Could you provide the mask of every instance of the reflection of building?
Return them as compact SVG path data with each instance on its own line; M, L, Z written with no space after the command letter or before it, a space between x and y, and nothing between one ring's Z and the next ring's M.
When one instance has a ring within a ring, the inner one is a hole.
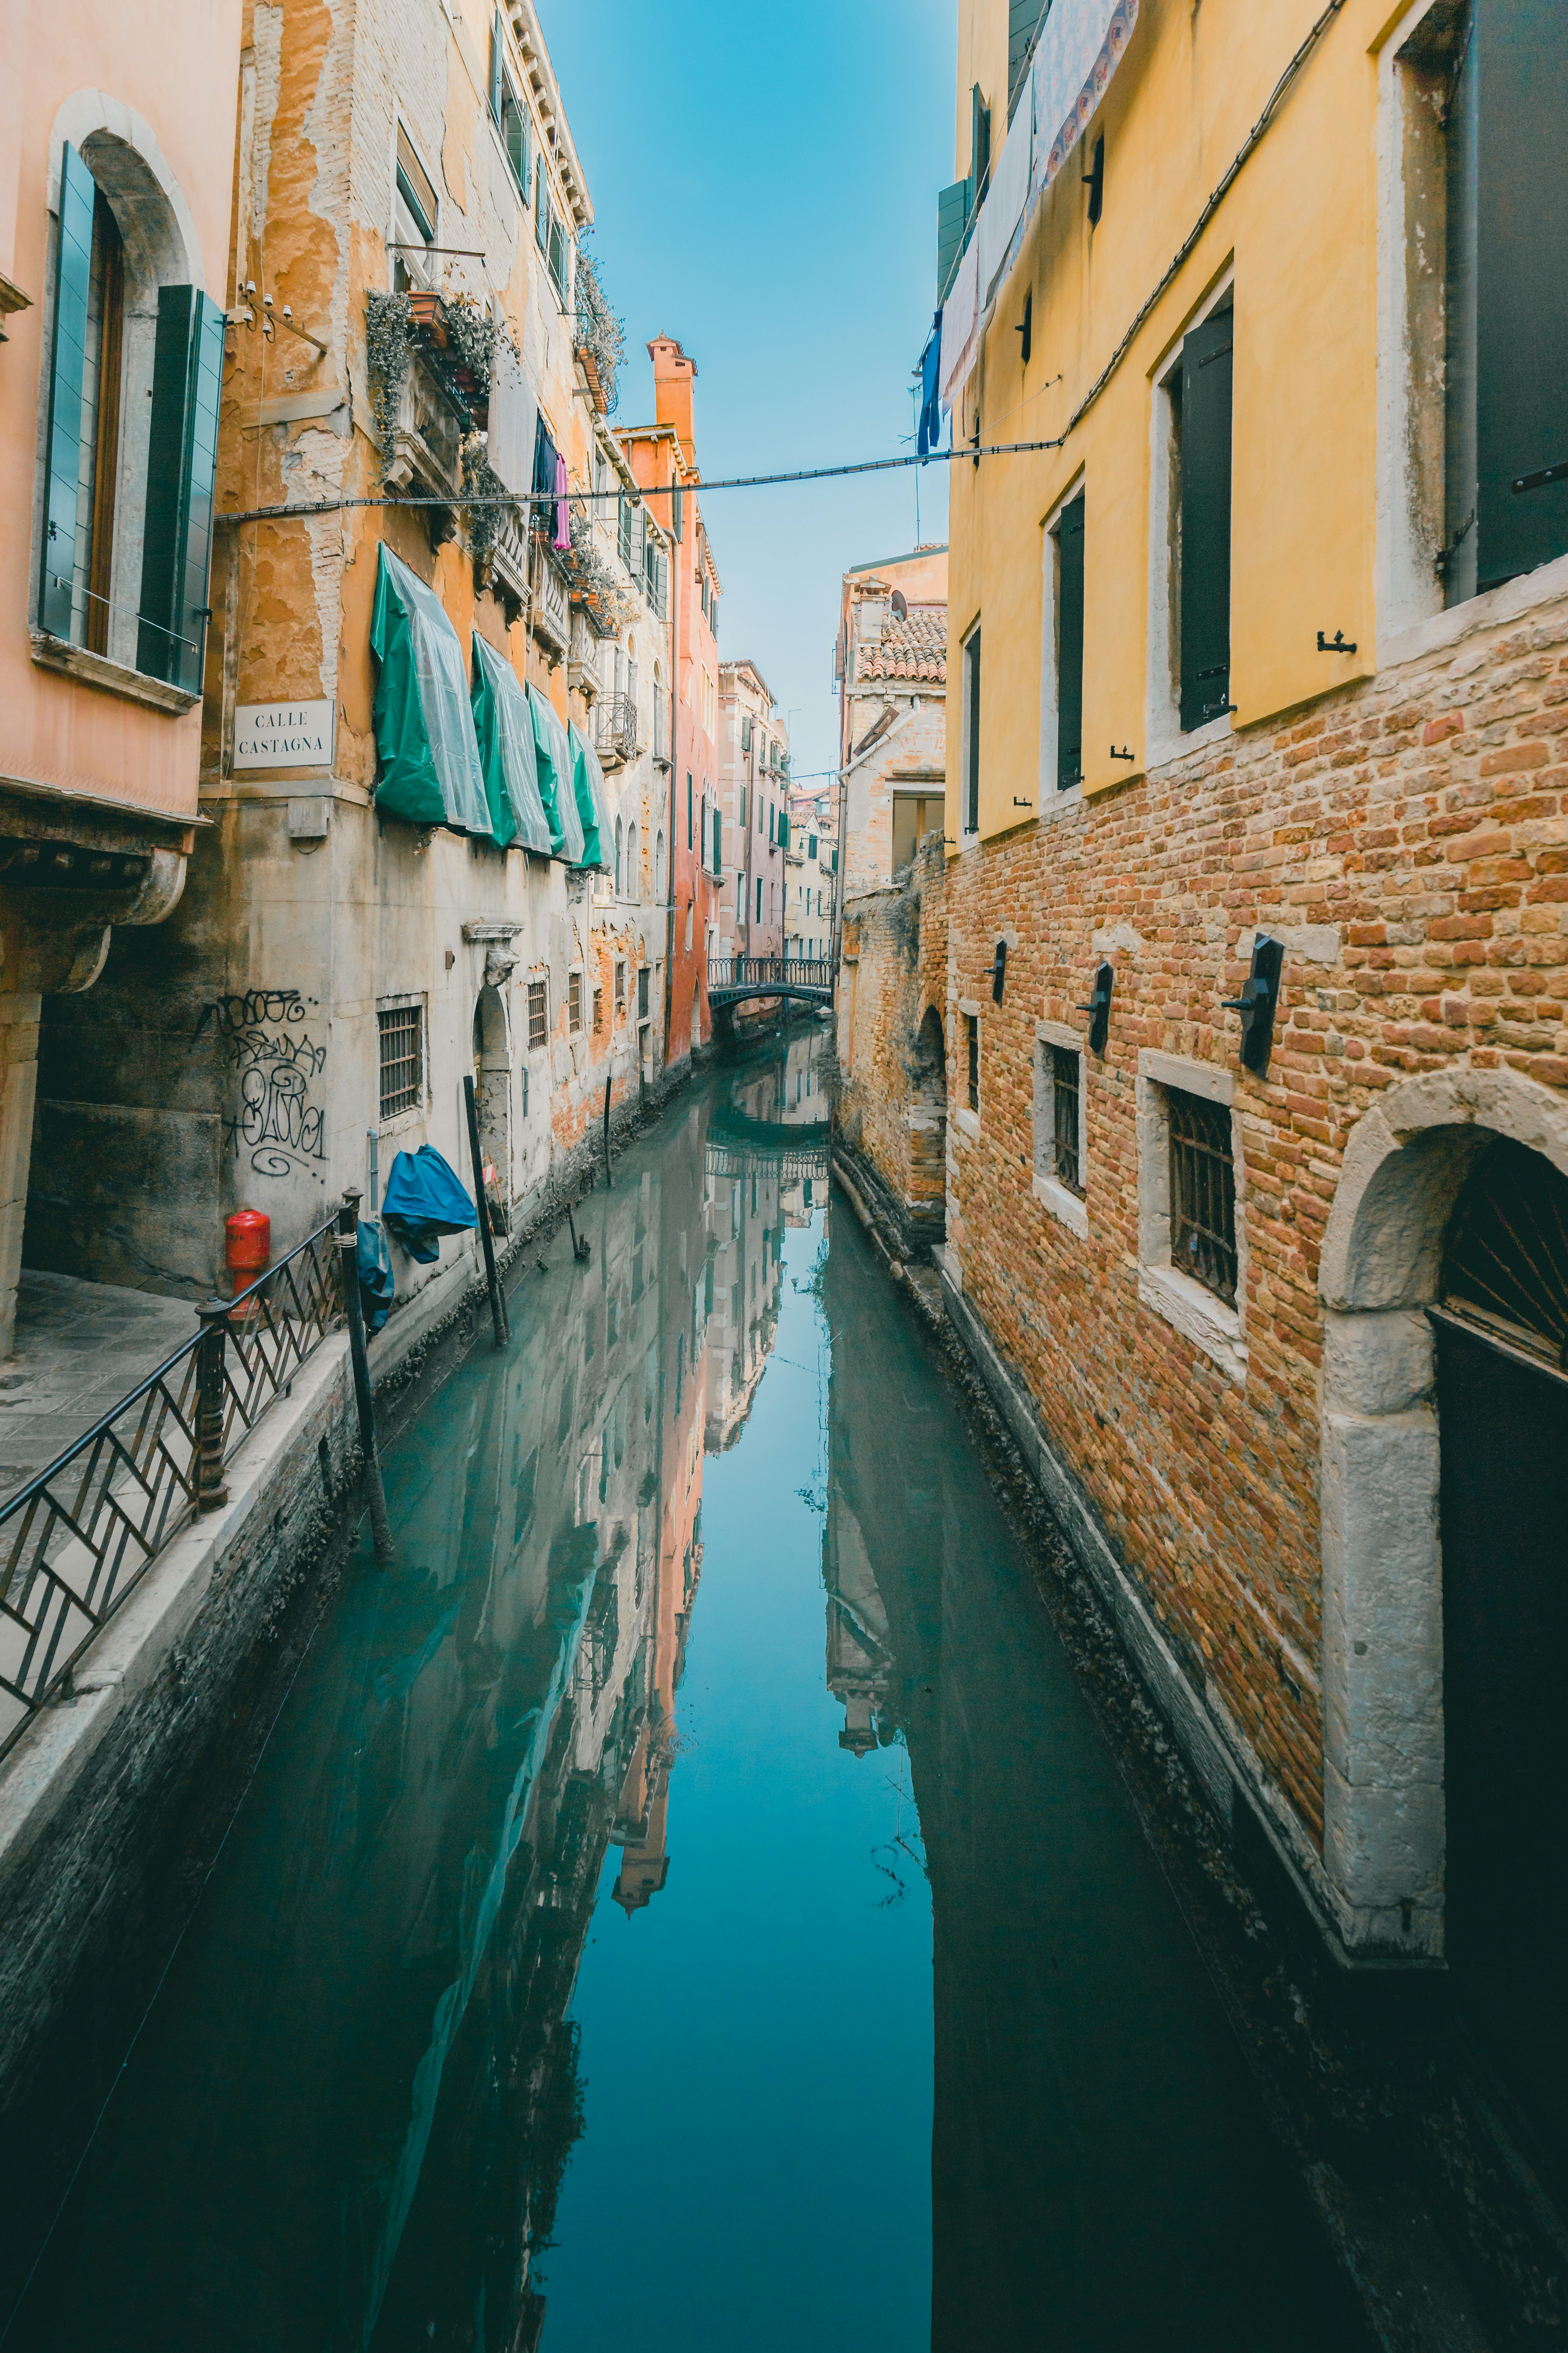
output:
M845 1725L839 1736L839 1746L862 1756L879 1745L878 1714L889 1696L894 1662L889 1651L887 1615L864 1538L847 1500L835 1489L825 1539L824 1577L826 1597L826 1683L846 1711ZM880 1734L887 1740L894 1736L890 1722Z

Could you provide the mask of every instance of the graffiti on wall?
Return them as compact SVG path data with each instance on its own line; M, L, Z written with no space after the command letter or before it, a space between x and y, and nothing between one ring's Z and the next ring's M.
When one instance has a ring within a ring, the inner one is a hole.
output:
M311 1173L325 1157L324 1108L310 1100L310 1084L324 1070L328 1049L313 1041L305 1027L310 1003L295 989L247 991L214 999L204 1008L192 1039L193 1045L211 1023L222 1041L225 1062L239 1078L238 1109L224 1124L226 1149L237 1160L247 1155L251 1170L258 1176L280 1178L300 1168Z

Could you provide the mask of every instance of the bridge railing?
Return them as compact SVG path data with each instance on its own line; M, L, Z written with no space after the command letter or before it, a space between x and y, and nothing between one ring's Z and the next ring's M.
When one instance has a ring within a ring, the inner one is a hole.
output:
M709 991L729 988L752 987L767 983L831 990L835 980L832 960L766 956L737 956L709 960Z

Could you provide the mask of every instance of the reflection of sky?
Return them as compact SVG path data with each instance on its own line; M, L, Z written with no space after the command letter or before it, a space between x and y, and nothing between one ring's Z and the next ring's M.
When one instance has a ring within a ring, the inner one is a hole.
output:
M866 2341L889 2353L929 2341L931 2068L931 1915L924 1880L909 1870L898 1902L875 1853L910 1826L910 1804L892 1786L908 1768L899 1748L858 1760L837 1746L842 1713L825 1686L820 1516L799 1490L822 1492L821 1432L827 1373L826 1332L805 1282L822 1240L819 1221L784 1237L785 1277L774 1354L739 1446L705 1466L703 1576L679 1705L681 1751L672 1790L669 1883L649 1909L627 1922L601 1900L577 1981L587 2125L567 2177L545 2271L545 2353L596 2353L633 2334L641 2353L744 2345L750 2353Z

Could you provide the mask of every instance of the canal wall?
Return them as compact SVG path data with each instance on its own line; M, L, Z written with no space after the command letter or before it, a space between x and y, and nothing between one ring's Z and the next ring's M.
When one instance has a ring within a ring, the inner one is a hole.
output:
M279 1678L279 1652L312 1616L334 1531L358 1521L360 1451L346 1335L329 1337L227 1466L227 1504L181 1532L80 1660L66 1696L42 1709L0 1767L0 2118L15 2120L48 2063L58 2022L74 2014L83 1988L113 1981L127 1933L195 1797L232 1790ZM370 1343L372 1377L382 1400L410 1388L444 1342L464 1343L486 1311L478 1240L469 1235ZM557 1164L499 1256L503 1271L540 1247L603 1167L603 1129L597 1127ZM612 1145L654 1121L690 1080L685 1064L612 1117ZM0 2206L7 2209L17 2142L33 2137L12 2131L10 2157L0 2156Z

